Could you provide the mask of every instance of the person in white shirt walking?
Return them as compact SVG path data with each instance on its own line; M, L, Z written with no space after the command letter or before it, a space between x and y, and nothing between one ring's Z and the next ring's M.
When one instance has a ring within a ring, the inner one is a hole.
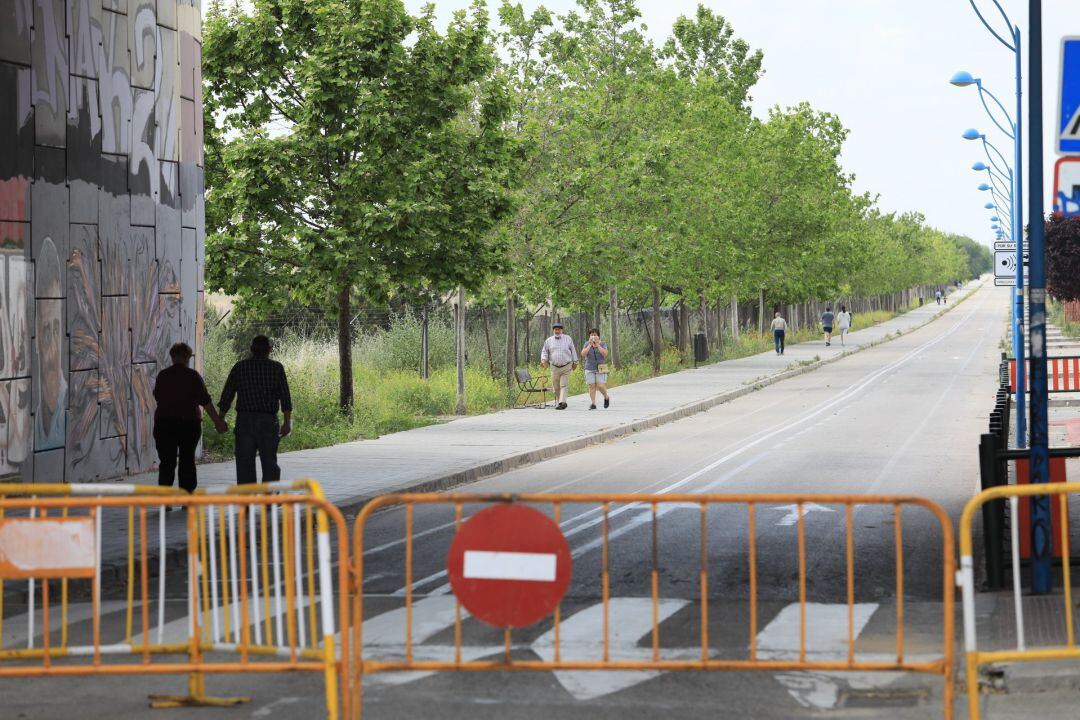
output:
M774 318L771 325L774 335L775 350L777 355L783 355L785 347L785 338L787 326L786 320L782 317L781 313L778 309L774 314Z
M560 321L552 325L553 335L544 342L540 359L542 367L546 369L550 365L551 369L552 387L556 395L556 409L562 410L567 408L566 399L570 374L577 368L577 351L573 340L563 332L563 325Z
M840 337L842 346L844 346L846 337L850 329L852 321L852 314L847 311L845 305L840 305L840 311L835 318L837 333Z

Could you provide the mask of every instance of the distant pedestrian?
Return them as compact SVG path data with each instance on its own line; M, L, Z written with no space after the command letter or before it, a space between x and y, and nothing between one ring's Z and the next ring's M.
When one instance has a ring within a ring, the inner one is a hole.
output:
M942 304L942 293L940 289L938 289L935 293L935 298L937 306Z
M604 398L604 408L608 408L611 404L606 385L609 367L608 358L609 353L606 343L601 342L599 329L594 328L589 330L589 339L579 355L584 359L585 378L590 398L590 410L596 410L596 392L600 392Z
M551 367L552 388L556 396L556 409L562 410L567 408L566 400L570 375L577 366L577 352L573 340L563 332L563 325L560 321L552 325L553 335L544 342L540 359L542 368Z
M821 322L824 335L825 345L830 347L833 328L834 318L834 314L831 310L831 306L827 306L826 311L821 316Z
M179 465L178 484L181 489L193 494L197 486L195 454L202 432L201 407L207 412L219 433L228 429L223 417L215 410L202 376L188 366L193 354L191 347L184 343L176 343L170 349L171 366L160 371L156 378L153 392L157 405L155 412L153 434L159 458L159 486L172 487Z
M846 336L850 329L852 322L852 314L847 311L845 306L841 304L840 311L835 317L837 334L840 336L842 346L846 345Z
M270 359L272 344L266 336L260 335L253 338L250 345L251 357L236 363L231 370L223 389L219 405L222 416L226 416L235 396L237 408L235 428L235 454L238 485L257 482L255 460L257 452L262 468L262 482L280 481L281 472L277 462L277 453L280 440L290 434L292 409L290 390L284 368L280 363ZM277 414L279 407L285 417L279 429Z
M946 292L942 292L942 303L943 305L947 305L947 290L946 288Z
M785 348L785 338L787 326L786 320L782 317L781 312L778 310L775 311L771 326L774 336L774 340L775 350L777 355L783 355Z

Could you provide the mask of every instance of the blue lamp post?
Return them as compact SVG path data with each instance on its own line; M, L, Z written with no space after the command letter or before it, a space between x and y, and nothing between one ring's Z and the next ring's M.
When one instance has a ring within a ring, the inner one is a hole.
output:
M990 190L999 206L1009 208L1009 228L1017 253L1015 286L1012 293L1012 318L1013 354L1016 361L1016 435L1018 447L1025 447L1027 432L1026 401L1026 369L1023 336L1024 317L1023 308L1023 237L1021 173L1020 164L1021 144L1018 133L1018 125L1013 123L997 98L984 88L980 80L965 72L955 73L951 81L954 85L963 86L974 84L978 87L981 101L992 121L1014 141L1014 167L1010 169L1003 154L984 134L973 128L963 131L962 138L969 140L980 140L989 163L976 162L972 169L986 171L993 186L983 183L980 188ZM987 106L984 96L990 96L1005 115L1011 129L1006 131ZM999 197L996 187L1000 181L1008 186L1008 203Z
M1049 481L1045 344L1045 278L1043 233L1041 92L1042 74L1041 0L1028 0L1029 36L1031 46L1028 51L1031 95L1029 99L1029 156L1031 164L1029 203L1030 248L1031 252L1030 325L1031 393L1030 482L1035 483ZM1007 27L1007 32L1001 34L989 23L974 0L969 0L971 7L988 32L1015 57L1015 121L1012 125L1014 152L1013 235L1016 240L1017 264L1017 282L1014 291L1014 353L1017 365L1017 435L1021 448L1026 444L1020 425L1024 416L1025 374L1022 341L1018 343L1016 330L1023 325L1023 245L1022 122L1022 58L1020 29L1010 19L998 0L991 0ZM1032 551L1031 574L1033 593L1047 593L1051 588L1050 503L1046 495L1031 498L1031 531ZM980 89L980 98L985 106L981 83L976 83Z

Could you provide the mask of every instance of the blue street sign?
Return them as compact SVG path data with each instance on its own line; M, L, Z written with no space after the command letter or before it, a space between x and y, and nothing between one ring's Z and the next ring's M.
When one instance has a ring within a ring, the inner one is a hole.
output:
M1058 155L1071 155L1080 154L1080 38L1072 37L1062 39L1061 66L1061 83L1059 99L1058 132L1056 146Z

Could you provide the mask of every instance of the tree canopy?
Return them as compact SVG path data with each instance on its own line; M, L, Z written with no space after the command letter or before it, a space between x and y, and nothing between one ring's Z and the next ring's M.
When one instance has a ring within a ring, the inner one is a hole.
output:
M493 28L480 0L439 32L431 5L415 17L397 0L256 0L249 10L210 8L204 40L208 161L209 282L263 308L294 302L328 307L339 314L343 407L350 403L347 320L352 297L379 298L416 289L441 292L461 285L490 302L497 298L590 311L613 296L658 305L660 292L686 303L766 294L775 304L892 293L919 285L943 283L983 273L990 254L972 240L931 229L917 212L885 213L870 195L856 193L840 159L847 132L839 117L804 104L774 108L762 119L749 110L753 87L762 74L762 53L737 35L726 18L703 6L674 23L665 42L651 42L635 0L581 0L565 15L502 0Z
M295 302L332 308L338 313L343 408L352 404L349 321L352 296L380 298L402 285L443 291L458 285L477 288L501 265L502 249L489 227L509 210L513 154L512 138L505 130L511 96L496 59L483 2L456 14L445 33L437 31L431 5L419 17L408 14L400 0L256 0L250 9L211 7L207 17L203 50L209 89L206 105L208 136L208 251L215 256L208 281L266 309Z

